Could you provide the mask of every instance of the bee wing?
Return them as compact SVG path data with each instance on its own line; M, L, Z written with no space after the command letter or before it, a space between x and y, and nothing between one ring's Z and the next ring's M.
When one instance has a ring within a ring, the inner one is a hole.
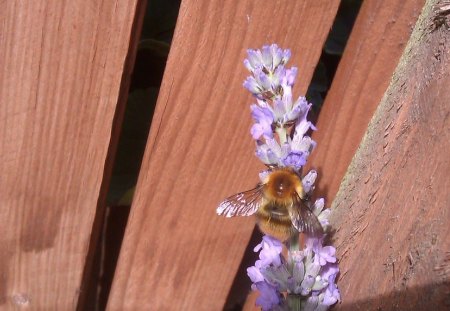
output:
M307 204L302 201L298 196L294 201L294 203L290 206L289 211L293 226L300 232L305 232L303 233L314 235L318 235L323 234L323 230L322 226L317 218L307 205Z
M216 211L218 215L225 215L226 217L241 216L248 216L254 214L258 209L261 205L262 201L262 195L263 185L259 184L255 188L244 192L238 193L234 195L229 197L220 203Z

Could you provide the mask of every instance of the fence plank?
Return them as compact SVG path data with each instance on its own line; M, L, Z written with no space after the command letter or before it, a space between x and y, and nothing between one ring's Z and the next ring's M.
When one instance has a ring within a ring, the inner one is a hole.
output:
M241 85L246 75L242 62L247 48L274 42L292 48L294 57L291 63L299 66L299 80L297 92L305 92L338 6L338 1L294 1L284 0L264 2L256 1L201 1L185 0L181 7L175 35L165 73L127 229L107 310L221 310L254 226L254 219L222 219L215 215L215 207L225 196L255 186L261 166L253 155L254 147L249 132L251 121L249 111L250 97Z
M425 6L388 89L370 124L367 132L351 164L333 205L336 209L332 217L332 223L336 229L335 240L340 260L341 274L339 281L343 302L337 310L444 310L448 305L448 289L450 254L449 226L450 182L449 176L450 170L450 107L448 103L450 92L448 85L450 73L449 33L444 24L433 30L434 4L444 1L427 1Z
M331 87L328 93L317 123L318 130L312 136L319 144L309 160L309 165L315 167L319 172L319 177L317 185L318 194L324 195L328 202L332 202L350 162L367 128L369 122L387 87L425 0L405 1L399 0L391 1L368 0L363 3Z
M116 110L124 67L126 69L131 31L135 15L136 1L53 1L2 1L0 5L1 34L0 39L0 160L0 195L2 203L0 222L2 233L0 240L0 305L3 311L27 306L33 310L75 310L80 291L80 285L97 204L101 203L102 184L110 144Z

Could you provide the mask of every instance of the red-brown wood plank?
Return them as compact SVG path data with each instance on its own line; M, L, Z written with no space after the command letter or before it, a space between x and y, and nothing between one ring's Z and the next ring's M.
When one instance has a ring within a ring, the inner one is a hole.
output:
M316 150L312 153L308 164L318 170L319 176L317 187L317 193L324 196L328 202L332 202L338 190L343 177L354 154L357 149L372 116L389 84L390 80L423 5L425 0L404 1L400 0L368 0L363 3L332 84L320 113L317 125L318 130L312 136L318 143Z
M113 125L124 68L126 67L132 27L135 16L136 1L51 1L0 1L0 196L1 200L0 219L1 232L0 243L0 309L9 310L27 307L31 310L75 310L77 302L96 208L100 202L108 151L112 139Z
M249 109L252 99L242 85L246 72L242 62L248 48L258 48L265 44L276 42L283 47L290 47L294 55L289 64L299 66L298 94L305 92L338 7L339 1L253 1L185 0L181 7L177 27L157 105L132 209L108 305L108 310L221 310L254 226L254 218L223 219L215 215L217 204L226 196L255 185L258 180L258 172L263 168L254 155L254 147L249 131L251 120Z
M424 11L420 17L387 91L375 113L367 132L351 164L333 204L332 224L336 230L334 238L340 260L341 274L338 282L342 296L342 303L336 310L448 310L450 268L450 209L450 163L449 159L450 149L450 91L448 84L450 77L450 35L444 25L433 31L433 5L439 1L427 1Z

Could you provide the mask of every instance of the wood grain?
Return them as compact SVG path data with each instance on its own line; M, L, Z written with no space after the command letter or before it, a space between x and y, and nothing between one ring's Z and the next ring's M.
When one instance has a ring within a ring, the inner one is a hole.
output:
M135 15L136 1L54 1L2 1L0 5L0 122L0 195L1 199L0 224L2 231L0 242L0 308L6 310L27 307L31 310L75 310L80 291L81 280L97 205L103 204L101 194L105 189L103 182L108 159L107 154L116 129L114 121L123 74L128 72L127 62L132 27Z
M341 275L338 282L342 296L342 303L336 310L444 310L448 308L450 253L449 227L450 181L448 177L450 172L450 114L448 82L450 78L450 34L443 26L432 31L433 6L438 2L428 0L398 66L388 89L370 124L367 132L351 164L333 204L332 225L337 229L334 238L340 260Z
M319 176L317 187L317 194L325 197L328 202L332 202L338 190L343 177L354 154L366 130L367 126L387 87L422 7L425 1L421 0L407 1L399 0L391 1L368 0L363 3L329 91L326 98L317 123L318 130L313 133L313 139L317 141L317 147L310 157L308 164L318 170Z
M242 82L247 74L242 64L247 48L257 48L275 42L282 46L291 48L294 56L290 63L299 67L299 80L296 92L305 92L338 6L338 1L237 1L201 1L185 0L181 7L175 35L164 77L127 229L107 310L221 310L254 226L254 218L225 219L215 215L216 206L224 197L255 185L261 167L254 155L254 146L249 133L251 122L249 109L252 99L242 87Z

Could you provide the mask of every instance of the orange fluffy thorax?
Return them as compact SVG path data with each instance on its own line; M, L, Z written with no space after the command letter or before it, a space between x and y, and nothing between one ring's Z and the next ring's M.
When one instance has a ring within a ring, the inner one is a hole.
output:
M293 199L296 195L302 196L303 192L302 184L299 176L291 169L283 168L284 169L279 169L272 172L268 175L267 180L264 187L264 193L267 200L277 202L275 203L286 205L292 203Z

